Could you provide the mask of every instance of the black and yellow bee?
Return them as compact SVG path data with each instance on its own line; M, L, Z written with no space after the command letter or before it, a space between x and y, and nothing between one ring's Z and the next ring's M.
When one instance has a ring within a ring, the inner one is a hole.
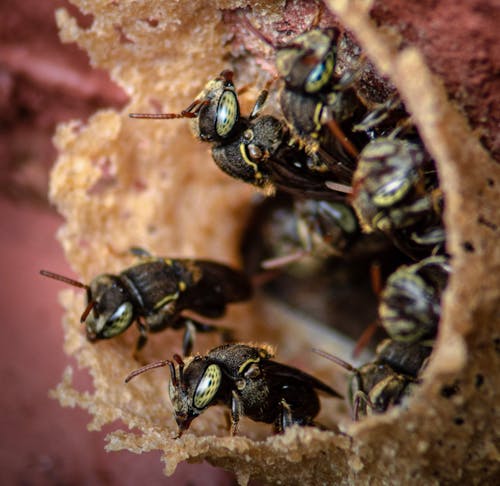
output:
M392 339L408 343L415 343L427 339L433 339L436 335L441 315L441 300L451 272L451 268L448 257L442 256L437 256L424 259L414 264L401 266L390 275L380 296L379 311L380 323Z
M169 365L171 377L169 392L179 430L179 437L188 429L192 421L209 407L218 404L227 406L231 413L231 434L236 434L240 417L245 416L255 421L273 424L275 432L282 432L288 427L294 425L315 425L314 418L319 413L320 405L317 390L334 397L341 397L338 393L327 385L310 375L293 367L273 361L273 354L269 348L243 344L226 344L213 349L203 356L190 357L184 361L178 355L174 355L174 361L164 360L147 365L133 372L126 378L126 382L148 370Z
M178 113L156 114L130 114L134 118L161 119L192 118L192 126L194 135L201 140L212 143L212 157L222 171L234 178L261 188L267 193L271 193L278 189L301 196L331 199L340 199L337 190L349 192L350 188L345 188L339 175L338 164L327 154L310 154L302 147L294 142L285 122L271 115L260 115L268 95L267 90L263 90L258 97L249 116L241 116L237 94L233 82L233 71L226 70L209 82L188 108ZM333 190L328 186L328 182L339 184Z
M412 394L414 388L418 383L418 375L423 368L432 349L407 346L403 349L388 342L379 348L376 359L357 368L334 355L315 349L314 352L332 361L352 373L348 383L348 397L355 421L361 416L384 413L392 406L399 405ZM391 366L396 362L396 367ZM411 374L404 371L410 370Z
M399 249L412 258L416 259L443 252L445 244L445 232L442 218L443 198L438 186L436 171L432 160L421 143L390 137L383 137L369 143L361 152L353 180L353 190L351 201L365 232L381 231L389 237Z
M190 354L193 344L194 332L211 332L216 331L227 335L229 330L216 326L200 322L182 315L182 311L189 310L208 318L219 318L225 313L227 304L249 299L252 294L252 287L247 277L241 272L223 264L207 260L183 259L173 259L150 256L141 251L142 261L117 275L103 274L94 278L89 285L43 270L42 275L53 278L84 289L87 293L87 306L81 317L81 322L86 324L87 338L92 341L112 338L121 334L135 322L140 333L137 345L137 350L143 347L147 340L148 333L158 332L168 328L179 329L184 327L183 354Z

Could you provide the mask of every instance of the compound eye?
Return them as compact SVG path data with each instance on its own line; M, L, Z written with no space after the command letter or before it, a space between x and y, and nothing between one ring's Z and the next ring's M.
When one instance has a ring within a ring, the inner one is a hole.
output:
M326 56L323 62L319 64L311 71L306 80L305 85L305 91L309 93L313 93L318 91L322 89L330 80L333 74L335 61L334 58L334 53L330 51Z
M102 331L103 338L107 338L115 336L121 333L132 323L133 315L133 307L132 303L128 302L124 302L119 306L107 321Z
M358 230L358 225L357 220L354 214L351 209L347 206L343 204L338 204L334 203L328 204L320 204L320 208L323 212L331 217L345 233L353 233Z
M223 138L229 135L234 127L239 117L239 103L236 94L231 90L224 90L223 94L222 94L217 107L215 130L218 136Z
M376 191L373 196L373 202L379 207L386 207L397 203L403 199L409 191L411 189L413 181L408 178L402 178L398 179L395 179L385 184Z
M206 369L196 388L193 400L194 407L198 409L202 409L209 405L218 391L221 381L222 374L219 366L215 364L211 364Z

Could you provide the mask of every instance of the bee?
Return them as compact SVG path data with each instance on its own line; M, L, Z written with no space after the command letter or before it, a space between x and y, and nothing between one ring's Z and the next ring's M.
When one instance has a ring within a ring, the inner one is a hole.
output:
M298 261L307 256L322 260L332 257L350 257L370 248L374 251L382 249L382 244L376 244L374 240L380 242L380 238L362 234L354 211L348 204L338 201L325 201L310 199L296 199L286 219L282 216L283 209L265 228L264 237L269 244L273 253L278 255L262 262L262 267L267 269L277 267Z
M320 9L306 32L300 34L284 44L278 45L261 32L243 15L242 20L247 29L276 52L275 62L277 74L282 83L279 93L280 106L287 123L295 138L305 145L308 151L312 153L317 152L322 144L340 163L345 164L345 173L348 174L359 151L344 134L340 126L343 122L351 121L355 118L359 119L366 113L366 109L358 98L355 91L349 87L353 76L346 76L341 80L336 71L337 55L337 45L340 37L337 29L329 28L321 29L316 27L319 23L322 10Z
M378 75L366 60L359 47L345 34L334 28L317 28L322 12L320 8L308 30L279 46L257 29L246 17L242 16L243 23L250 31L276 52L276 64L277 77L282 81L279 96L281 110L294 139L312 155L326 152L332 159L329 164L317 164L316 169L322 171L329 166L335 168L339 183L350 184L360 150L372 139L385 133L407 115L398 96L383 82L376 89L367 89L363 84L373 85ZM371 77L360 82L369 73Z
M135 322L140 333L135 350L139 350L147 343L148 333L158 332L167 328L180 329L184 328L183 349L184 355L189 355L192 349L195 332L220 332L226 339L231 335L227 329L188 318L182 315L183 310L189 310L208 318L218 318L224 314L229 303L247 300L252 296L252 286L245 274L226 265L208 260L182 259L171 259L151 256L142 250L135 249L134 253L142 257L140 262L116 275L110 274L103 274L96 277L88 285L42 269L41 274L86 290L87 304L80 321L86 325L86 333L88 340L92 342L115 337L123 333Z
M443 203L441 192L438 187L436 172L433 162L420 143L388 137L382 137L369 143L361 152L353 180L353 189L351 201L365 232L381 231L389 237L399 249L412 258L417 259L442 252L445 244L445 233L441 215Z
M345 186L339 179L334 164L329 165L327 153L321 157L309 154L302 148L293 142L285 122L270 115L260 115L268 96L268 91L264 90L260 93L248 118L241 115L237 93L234 86L232 71L225 70L216 78L210 81L189 107L179 113L151 114L129 114L133 118L162 119L191 118L194 135L199 139L212 144L212 156L214 161L222 171L232 177L260 188L267 193L271 193L278 189L294 194L322 198L339 198L338 192L350 192L350 187ZM324 173L313 169L319 165L333 168ZM333 189L329 188L327 181L331 182Z
M441 298L452 270L447 257L441 256L426 258L415 264L400 267L390 275L380 296L379 313L381 324L392 339L408 343L414 343L427 339L432 339L436 335L441 314Z
M321 409L317 391L323 392L333 397L342 397L335 390L312 376L295 368L272 360L273 354L269 348L243 344L226 344L213 349L203 356L199 355L183 360L179 355L174 355L174 361L164 360L149 364L129 374L124 382L128 382L137 375L158 367L169 366L171 378L169 385L169 395L173 406L178 429L178 438L189 428L191 422L209 407L218 404L227 406L230 410L231 426L231 435L237 434L240 417L246 416L255 421L272 424L276 433L282 432L292 425L315 425L314 419Z
M153 119L170 119L187 118L192 120L191 128L195 137L202 141L216 143L221 143L242 130L239 123L243 121L240 115L240 107L233 80L233 72L229 70L224 70L215 78L209 81L200 93L190 105L179 113L161 113L157 114L139 113L132 113L128 115L132 118Z
M417 381L412 376L396 372L389 364L380 360L376 360L356 368L342 359L318 349L313 349L316 353L332 361L352 373L348 386L348 399L353 412L353 418L357 421L360 416L383 413L393 406L401 404L406 397L410 396Z

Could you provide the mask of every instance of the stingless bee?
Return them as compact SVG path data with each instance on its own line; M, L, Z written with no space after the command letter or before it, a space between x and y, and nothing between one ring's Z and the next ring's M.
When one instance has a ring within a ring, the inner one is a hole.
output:
M392 339L409 343L415 343L422 340L435 338L441 314L441 299L451 271L451 267L448 258L443 256L427 257L416 264L402 266L390 275L380 296L379 315L381 324Z
M416 379L412 376L397 372L388 364L378 359L357 368L343 360L322 350L314 349L314 352L332 361L352 373L348 386L348 397L353 413L353 418L357 421L360 416L383 413L393 406L401 404L404 399L411 395L413 388L417 383Z
M159 332L167 328L180 329L184 327L183 352L186 356L191 353L195 332L219 332L224 336L230 336L227 329L195 320L182 315L183 310L189 310L208 318L217 318L224 314L229 303L247 300L252 296L252 286L247 277L241 272L223 264L208 260L184 259L171 259L151 256L142 250L135 249L134 253L142 257L140 262L116 275L110 274L103 274L96 277L87 285L60 275L42 269L41 274L86 290L87 304L80 321L86 325L86 334L89 341L94 341L112 338L121 334L135 322L140 333L136 349L141 349L145 344L149 333Z
M346 203L338 201L325 201L310 199L296 199L286 215L284 206L278 207L276 217L272 214L268 217L269 221L262 228L263 237L274 255L262 262L262 267L268 269L290 264L295 262L305 257L312 257L319 260L324 260L331 257L352 259L361 256L366 257L386 248L388 243L383 235L367 235L362 233L353 209Z
M209 82L188 108L178 113L154 114L129 114L133 118L162 119L191 118L194 135L200 140L212 143L212 157L221 170L232 177L260 188L270 194L277 189L307 197L328 198L339 199L339 194L335 191L350 192L350 188L344 185L333 167L327 161L328 155L324 154L325 160L318 161L318 156L307 153L302 147L294 143L284 121L270 115L260 115L268 95L268 90L263 90L259 95L249 116L241 116L237 94L233 82L233 71L225 70L217 77ZM330 168L325 172L319 172L313 168L319 164ZM332 189L326 184L328 180L331 184Z
M209 407L218 404L227 406L230 410L231 426L231 435L237 434L240 417L246 416L255 421L273 424L274 431L278 433L293 425L315 425L314 419L321 409L317 391L323 392L333 397L341 397L335 390L312 376L298 369L272 360L273 356L270 348L244 344L226 344L213 349L203 356L198 355L182 360L179 355L174 355L174 361L164 360L152 363L132 372L124 381L128 382L137 375L158 367L169 366L171 378L169 385L169 395L172 402L178 427L178 438L189 428L191 422Z
M361 152L353 180L353 190L351 201L365 232L382 231L405 253L413 259L417 259L444 251L445 239L445 232L441 216L443 203L442 195L439 189L434 164L421 144L388 136L377 139L369 143Z

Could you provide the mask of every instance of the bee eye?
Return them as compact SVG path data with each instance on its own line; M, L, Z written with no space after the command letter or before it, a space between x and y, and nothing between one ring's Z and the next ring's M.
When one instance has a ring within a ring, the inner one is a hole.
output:
M333 73L334 67L334 54L331 52L329 52L323 62L317 65L310 73L306 80L305 87L305 91L309 93L313 93L318 91L322 89L329 81Z
M344 232L351 233L356 232L358 228L358 224L355 216L353 212L347 207L342 204L337 204L333 203L329 205L325 204L321 205L321 209L327 214L331 216L336 222Z
M390 206L400 201L410 190L413 184L413 180L406 178L398 178L390 181L378 189L373 196L373 200L376 205L380 207L385 207Z
M222 375L219 366L215 364L211 364L206 369L196 389L193 400L194 406L198 409L203 409L211 402L218 390L221 382Z
M107 320L102 332L103 337L106 338L112 337L117 335L124 331L132 323L133 313L133 308L132 303L128 302L123 302Z
M236 95L232 90L225 90L221 97L217 108L216 117L216 125L215 127L217 135L221 137L227 137L230 133L238 120L239 114L239 107Z

